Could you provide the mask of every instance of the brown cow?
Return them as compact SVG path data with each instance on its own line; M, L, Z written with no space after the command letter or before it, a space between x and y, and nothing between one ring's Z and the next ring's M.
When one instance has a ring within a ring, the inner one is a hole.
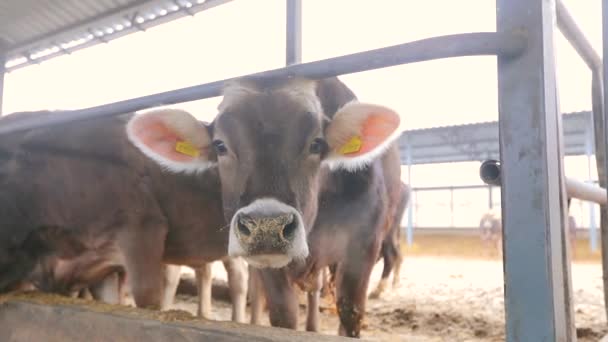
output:
M112 288L112 282L123 291L125 280L137 305L158 307L161 303L163 263L198 267L227 256L228 234L220 199L220 188L217 170L177 175L166 172L129 143L124 127L133 114L117 117L83 121L0 136L0 255L0 292L16 289L36 288L40 290L71 294L88 287ZM0 124L26 116L46 116L49 112L10 115L0 120ZM245 289L239 295L244 309L246 294ZM113 275L119 275L118 285ZM109 287L103 286L108 278Z
M401 182L401 194L399 204L395 212L395 216L392 220L392 227L390 232L386 237L382 244L380 256L384 259L384 264L381 279L376 289L370 293L369 298L379 298L386 289L388 285L388 278L393 271L393 288L397 287L399 283L401 265L403 260L400 242L401 223L404 213L409 201L411 191L409 186ZM320 307L320 297L324 296L328 296L332 305L335 304L335 264L331 267L327 267L321 272L320 283L321 290L315 290L307 292L307 319L306 329L310 331L318 331L318 318ZM251 305L251 324L261 324L261 317L263 306L263 294L256 271L250 267L249 290Z
M263 268L260 272L268 300L271 322L275 326L297 328L297 299L294 292L294 281L310 291L319 289L319 272L329 264L337 264L337 297L341 334L358 337L360 333L370 273L376 261L385 236L391 228L388 217L392 217L399 201L400 161L395 140L399 134L400 115L385 107L357 102L352 92L336 78L316 82L298 78L271 81L249 78L229 83L225 88L219 114L211 125L202 128L192 116L182 112L160 112L137 116L128 125L129 138L148 156L173 172L195 172L216 166L221 180L223 206L226 219L230 223L228 248L230 256L243 256L250 265Z

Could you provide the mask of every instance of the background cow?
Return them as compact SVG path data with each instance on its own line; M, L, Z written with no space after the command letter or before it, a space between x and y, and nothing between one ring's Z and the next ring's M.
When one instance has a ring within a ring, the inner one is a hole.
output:
M229 83L224 90L219 114L211 125L202 128L191 115L180 111L152 113L135 117L128 125L129 138L147 155L173 172L195 172L211 168L218 170L221 181L224 212L229 225L229 255L243 256L250 265L263 268L260 273L268 301L271 323L275 326L297 328L297 300L294 290L294 282L308 291L320 290L320 270L331 264L337 264L337 296L341 335L359 337L370 273L378 257L382 242L391 227L391 220L399 202L400 162L395 140L399 135L400 115L385 107L358 102L352 92L336 78L316 82L297 78L270 81L250 78Z
M486 251L496 251L501 257L502 253L502 229L501 216L500 209L492 209L487 212L483 214L480 220L479 226L480 232L480 237Z
M496 251L500 257L502 254L502 224L500 207L499 209L494 208L483 214L480 223L480 236L483 244L484 244L486 251ZM572 215L568 215L567 228L566 235L569 240L571 248L571 257L575 257L576 237L576 223L574 218ZM568 210L569 210L572 198L568 197L567 202Z
M228 234L222 210L219 180L216 170L187 174L173 174L165 172L130 143L125 132L125 125L133 114L127 114L118 117L88 120L0 136L0 258L0 292L16 289L36 289L66 294L76 293L87 287L118 288L122 294L127 287L138 306L160 307L163 282L163 263L198 267L227 256ZM236 314L244 319L246 299L245 276L239 294L232 296L242 312ZM0 124L27 116L52 115L51 111L10 115L0 120ZM122 301L125 296L120 293L117 300Z

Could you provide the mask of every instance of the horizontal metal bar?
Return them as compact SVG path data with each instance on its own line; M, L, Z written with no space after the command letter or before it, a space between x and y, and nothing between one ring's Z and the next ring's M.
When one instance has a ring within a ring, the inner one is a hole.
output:
M601 187L588 183L583 182L569 177L565 177L565 183L567 195L570 197L603 205L608 204L608 198L606 190ZM489 185L496 186L501 186L502 178L501 165L495 160L485 160L480 167L480 176L483 182Z
M599 70L602 65L602 61L600 57L589 42L584 34L580 29L564 5L561 0L556 1L556 19L558 27L562 33L589 67L591 70Z
M571 197L586 201L593 202L598 204L605 205L608 203L608 198L606 190L598 186L595 186L588 183L582 182L578 180L566 177L565 179L566 183L566 188L568 196Z
M499 187L495 185L460 185L462 186L447 186L425 187L414 187L410 189L413 191L423 192L428 191L435 191L464 190L483 189L487 189L490 187L488 186L492 186Z
M524 50L526 43L524 34L485 32L479 32L435 37L368 51L307 63L298 64L245 76L255 78L280 78L298 76L316 79L377 69L404 64L454 57L486 55L516 56ZM98 106L80 110L58 112L42 120L38 118L18 120L0 126L0 134L57 124L67 123L71 121L123 114L156 106L173 104L203 99L220 95L221 88L228 79L204 84Z

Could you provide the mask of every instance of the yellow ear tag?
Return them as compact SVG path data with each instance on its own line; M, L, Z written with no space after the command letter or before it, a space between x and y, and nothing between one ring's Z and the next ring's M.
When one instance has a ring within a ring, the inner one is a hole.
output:
M356 136L354 136L346 143L341 147L339 151L341 154L345 154L354 153L360 151L362 145L362 141L360 137Z
M176 144L175 149L176 151L189 156L194 157L198 157L200 153L198 149L187 141L178 141Z

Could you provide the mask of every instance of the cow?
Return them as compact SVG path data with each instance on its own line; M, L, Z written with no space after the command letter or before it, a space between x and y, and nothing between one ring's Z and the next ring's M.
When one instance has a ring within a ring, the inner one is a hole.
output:
M393 271L393 288L398 287L400 276L400 270L403 258L400 243L401 222L406 208L409 202L411 191L410 187L404 183L401 183L401 194L399 204L392 220L392 227L382 244L380 255L384 262L381 279L376 289L370 293L369 298L373 299L379 298L386 289L388 282L388 278ZM330 301L335 305L335 267L326 267L321 273L321 287L320 291L311 291L307 293L307 323L306 328L310 331L318 331L317 317L320 307L320 297L330 297ZM251 324L260 324L263 304L263 295L261 286L257 275L254 269L250 269L249 288L251 307Z
M494 209L489 210L483 214L480 220L479 226L480 232L480 237L486 251L497 251L500 257L502 254L502 226L500 209Z
M196 268L227 256L229 237L223 214L218 170L178 175L166 172L132 145L126 134L125 125L134 114L128 113L114 117L72 122L64 125L44 127L0 136L0 249L0 292L24 289L35 289L69 295L91 288L105 289L115 300L123 302L127 288L138 307L160 307L162 300L164 264L185 265ZM242 284L233 298L239 319L244 321L246 300L246 281L243 274ZM43 118L54 113L47 111L8 115L0 121L0 125L27 117ZM236 268L235 272L247 272Z
M242 256L251 265L258 268L265 291L272 325L296 329L297 325L297 300L294 290L294 283L309 291L319 291L321 270L331 264L337 264L337 298L341 335L359 337L370 273L377 259L384 238L391 228L388 217L392 217L399 201L400 163L396 140L400 133L400 116L393 110L383 106L359 102L353 92L335 77L317 81L298 77L270 78L253 76L226 82L217 116L211 124L202 127L191 114L179 110L151 112L133 117L127 126L128 137L144 154L167 169L178 174L217 170L220 179L222 204L228 227L228 252L230 256Z
M487 251L496 250L501 257L503 252L502 239L502 222L500 209L494 208L483 214L479 224L480 232L480 237ZM575 256L576 248L576 221L572 215L569 215L566 223L566 236L569 241L571 253L571 257ZM567 207L569 212L572 197L567 196Z

